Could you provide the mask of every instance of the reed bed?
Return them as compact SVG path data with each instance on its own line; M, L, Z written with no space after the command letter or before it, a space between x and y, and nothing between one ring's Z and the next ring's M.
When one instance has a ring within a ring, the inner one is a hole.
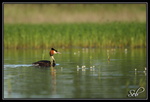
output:
M117 47L121 48L132 47L132 48L137 47L146 47L146 23L138 22L112 22L108 23L71 23L51 24L5 24L4 27L4 48L15 48L13 49L22 48L42 48L61 47L69 48L72 47L90 47L88 48L95 47Z

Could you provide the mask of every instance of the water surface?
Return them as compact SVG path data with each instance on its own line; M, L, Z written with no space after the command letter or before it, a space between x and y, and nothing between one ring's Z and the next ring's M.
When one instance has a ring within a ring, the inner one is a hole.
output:
M49 68L51 67L45 68L34 67L30 64L37 61L42 59L49 60L49 49L28 49L10 50L4 49L4 56L3 79L3 97L6 98L66 98L79 98L94 99L92 98L101 99L147 99L147 77L146 57L146 49L126 49L128 50L122 49L93 49L80 48L76 49L56 49L63 54L55 55L57 65L53 68ZM145 88L144 92L140 93L136 96L130 97L128 95L131 90L137 90L141 87ZM108 61L108 54L110 58L110 61Z

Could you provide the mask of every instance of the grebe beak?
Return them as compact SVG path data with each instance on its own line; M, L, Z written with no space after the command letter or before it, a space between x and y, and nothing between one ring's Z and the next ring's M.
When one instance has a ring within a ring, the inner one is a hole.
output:
M57 52L57 54L62 54L59 52Z

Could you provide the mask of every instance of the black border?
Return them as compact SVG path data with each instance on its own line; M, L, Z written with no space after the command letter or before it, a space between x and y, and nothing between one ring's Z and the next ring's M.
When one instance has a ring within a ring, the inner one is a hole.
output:
M144 2L2 2L2 100L148 100L148 2L144 1L146 2L142 1ZM98 4L96 3L100 4L98 3L103 4L146 4L146 30L147 34L146 38L147 37L146 41L147 47L146 45L147 63L147 67L146 65L147 71L146 73L147 77L147 98L145 99L137 99L139 98L135 99L130 98L128 99L89 99L87 98L88 99L84 98L78 99L73 98L75 99L71 98L73 99L69 98L57 98L59 99L55 98L4 98L4 85L3 87L4 83L3 77L4 75L3 76L4 69L3 71L4 65L4 59L3 61L4 57L4 50L3 46L4 46L3 42L4 34L4 19L3 21L4 17L4 4L40 4L38 3L42 4L40 3L45 4L49 3L52 4L84 4L82 3L87 4Z

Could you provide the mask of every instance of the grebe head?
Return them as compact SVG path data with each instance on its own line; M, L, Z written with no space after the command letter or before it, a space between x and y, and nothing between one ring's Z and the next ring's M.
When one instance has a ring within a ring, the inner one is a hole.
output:
M61 53L56 50L57 49L51 48L50 55L50 56L54 56L53 55L58 53L59 54Z
M52 56L57 53L57 52L58 51L53 48L51 48L50 52L50 56Z

